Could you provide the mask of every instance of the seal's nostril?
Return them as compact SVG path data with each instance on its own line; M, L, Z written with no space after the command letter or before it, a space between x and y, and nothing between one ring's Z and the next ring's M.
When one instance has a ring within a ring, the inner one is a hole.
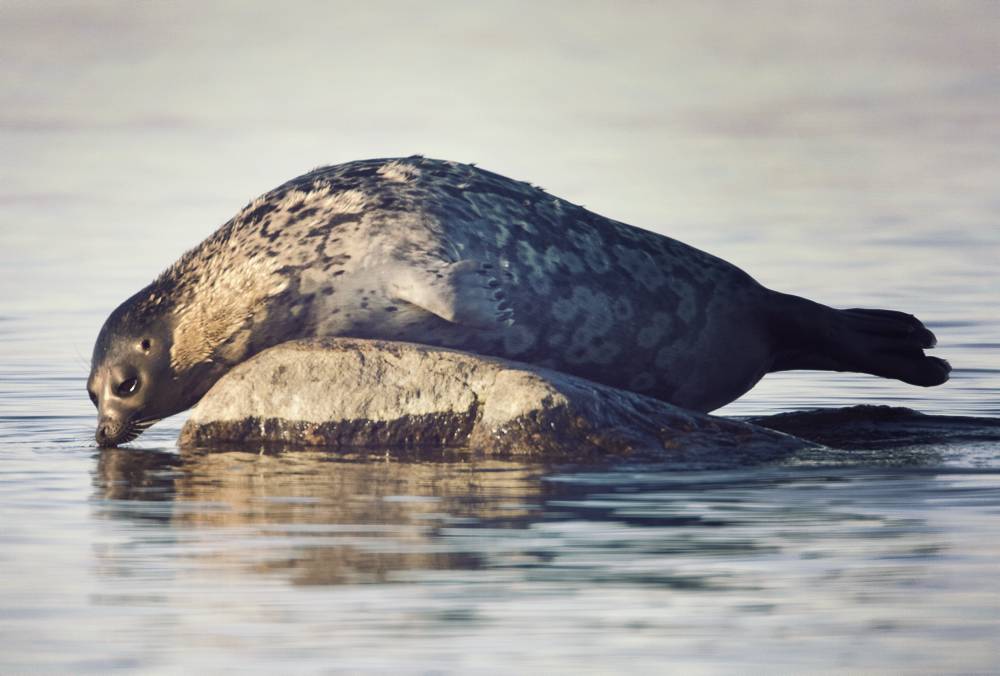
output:
M103 417L98 420L95 432L95 438L99 446L104 447L112 447L118 445L128 438L131 430L131 425L113 417Z
M95 439L99 446L104 446L108 445L114 432L111 428L111 425L107 423L103 423L98 426L95 432Z

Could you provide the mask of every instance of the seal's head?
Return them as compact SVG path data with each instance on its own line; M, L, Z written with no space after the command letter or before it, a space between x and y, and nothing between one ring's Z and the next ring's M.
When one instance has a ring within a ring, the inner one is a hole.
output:
M171 364L172 326L169 312L156 301L158 295L147 288L126 301L111 314L102 327L95 344L87 387L90 398L99 411L95 437L99 446L108 447L131 441L158 420L184 410L194 404L203 392L190 386L190 378L180 377Z

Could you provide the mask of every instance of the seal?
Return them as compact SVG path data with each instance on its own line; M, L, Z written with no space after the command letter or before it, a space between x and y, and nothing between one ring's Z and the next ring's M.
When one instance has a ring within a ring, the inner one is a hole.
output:
M769 372L793 369L856 371L928 387L948 380L949 363L923 354L937 341L912 315L888 310L838 309L767 289L732 264L673 239L606 218L532 186L470 165L416 157L351 162L312 170L251 202L216 232L112 312L97 336L87 388L99 412L96 439L102 447L128 442L157 420L189 408L230 368L266 348L295 338L338 336L406 341L458 349L547 367L707 413L737 398Z

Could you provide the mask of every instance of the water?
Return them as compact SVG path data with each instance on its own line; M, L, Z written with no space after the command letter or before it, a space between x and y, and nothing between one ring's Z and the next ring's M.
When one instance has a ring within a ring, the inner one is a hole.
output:
M0 596L0 671L371 671L809 671L971 672L997 669L1000 629L1000 447L984 441L708 472L630 466L553 466L452 455L434 458L178 453L173 445L183 417L161 422L130 448L99 452L91 441L94 414L83 390L90 348L106 313L257 194L318 164L415 152L466 161L535 183L604 214L666 233L734 261L770 286L835 305L902 308L926 319L955 368L951 383L928 391L863 376L805 373L775 375L721 414L740 415L884 402L938 414L1000 416L1000 200L1000 122L1000 10L995 3L700 3L681 8L647 4L419 4L205 6L181 3L6 3L0 4Z

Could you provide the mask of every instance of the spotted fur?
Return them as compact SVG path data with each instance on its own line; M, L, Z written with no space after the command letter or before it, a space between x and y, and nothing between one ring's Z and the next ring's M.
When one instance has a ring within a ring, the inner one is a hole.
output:
M207 361L230 366L273 344L301 337L328 335L397 339L451 347L543 365L695 408L708 409L742 394L767 370L766 349L752 344L743 355L719 356L724 346L744 350L734 333L751 331L761 287L728 263L669 238L608 219L530 185L465 164L416 157L362 161L315 169L257 198L132 300L136 314L169 315L172 331L171 368L180 375ZM747 365L728 375L730 362Z

